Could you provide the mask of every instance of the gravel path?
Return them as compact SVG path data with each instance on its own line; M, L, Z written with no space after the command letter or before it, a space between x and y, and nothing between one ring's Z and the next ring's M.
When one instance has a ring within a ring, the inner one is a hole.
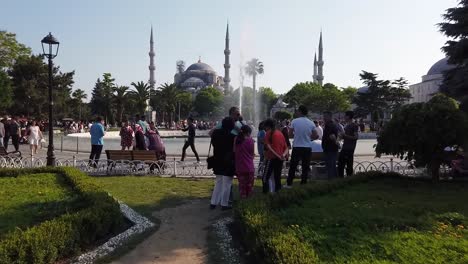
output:
M164 209L153 214L156 218L161 219L161 225L158 231L141 243L133 250L116 261L112 262L114 264L187 264L204 264L207 260L207 245L206 241L208 228L221 213L221 209L213 210L209 210L209 200L195 200L173 208Z

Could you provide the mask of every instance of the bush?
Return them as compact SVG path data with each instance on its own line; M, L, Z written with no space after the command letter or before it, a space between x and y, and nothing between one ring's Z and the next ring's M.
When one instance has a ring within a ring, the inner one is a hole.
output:
M312 248L287 227L283 225L278 217L273 211L281 209L295 204L299 204L306 199L322 195L351 184L361 183L369 180L373 178L394 177L402 177L396 173L370 172L360 173L352 177L334 181L310 184L299 188L289 189L282 190L279 194L271 195L257 196L250 199L241 201L234 211L236 223L240 225L240 230L242 230L243 243L250 249L256 259L261 263L274 263L295 264L318 263L319 259L313 248Z
M33 263L37 264L48 263L53 263L60 259L74 255L87 248L93 245L98 241L119 230L124 224L124 218L120 211L119 204L110 196L105 192L101 190L88 179L86 175L74 168L40 168L36 169L6 169L0 170L0 177L20 177L25 174L48 173L56 173L65 179L75 191L79 193L89 206L82 210L73 213L69 213L24 230L17 230L7 235L0 242L0 263Z

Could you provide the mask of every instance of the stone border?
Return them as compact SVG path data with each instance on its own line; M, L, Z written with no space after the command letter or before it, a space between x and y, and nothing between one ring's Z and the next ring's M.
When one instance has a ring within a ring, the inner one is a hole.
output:
M119 201L121 211L126 218L131 221L134 225L125 231L113 237L106 242L102 245L91 251L85 253L76 258L72 263L79 264L91 264L98 259L108 255L113 252L127 241L133 236L137 234L142 233L151 228L155 226L155 224L145 217L141 215L135 211L127 205Z

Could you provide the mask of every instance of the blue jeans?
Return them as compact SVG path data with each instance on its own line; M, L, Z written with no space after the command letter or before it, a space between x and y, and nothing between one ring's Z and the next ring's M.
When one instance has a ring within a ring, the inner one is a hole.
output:
M327 171L328 177L329 179L333 179L337 177L337 169L336 164L337 162L338 152L324 152L324 157Z

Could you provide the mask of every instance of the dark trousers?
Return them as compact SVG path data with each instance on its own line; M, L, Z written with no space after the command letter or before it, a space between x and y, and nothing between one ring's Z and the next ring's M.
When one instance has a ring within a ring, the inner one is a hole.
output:
M281 188L281 174L283 166L283 161L279 159L273 159L271 160L265 160L265 167L262 179L263 187L263 193L268 193L270 188L269 187L269 180L271 176L272 172L274 176L275 188L275 192L278 192Z
M5 135L3 138L3 145L6 151L8 149L9 137L10 137L9 135Z
M346 173L347 177L352 176L353 172L353 164L354 150L341 150L338 160L338 175L340 178L344 178L344 170L346 166Z
M324 158L327 172L328 176L329 179L333 179L337 177L337 170L336 165L338 154L338 152L323 152L324 154Z
M310 168L309 169L310 164L311 154L311 148L307 147L293 147L287 181L287 185L290 186L292 185L296 170L297 166L299 163L299 161L302 161L302 165L301 184L305 184L307 181L308 176Z
M190 146L192 150L196 157L197 161L200 161L198 154L195 148L194 141L195 140L190 140L186 141L183 147L182 152L182 156L181 161L184 161L186 154L186 149Z
M12 142L12 144L17 152L19 149L19 135L12 135L8 136L5 136L4 141L4 146L7 151L9 139L11 136Z
M103 145L92 145L90 157L89 156L90 164L91 164L95 166L98 162L100 158L101 153L103 148Z

